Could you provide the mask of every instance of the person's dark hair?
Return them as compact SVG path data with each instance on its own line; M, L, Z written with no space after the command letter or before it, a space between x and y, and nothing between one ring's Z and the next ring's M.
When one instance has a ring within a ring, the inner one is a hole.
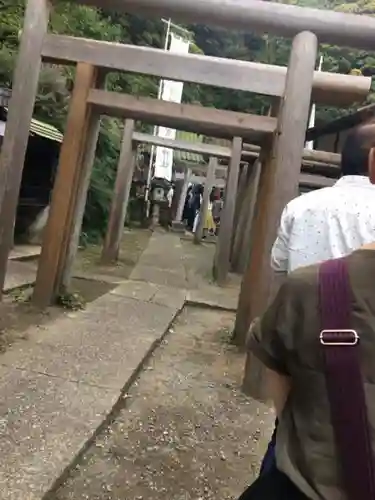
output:
M356 175L369 176L368 166L369 156L370 151L375 145L375 122L371 122L359 126L355 128L348 134L343 147L341 155L341 172L343 176L352 175Z

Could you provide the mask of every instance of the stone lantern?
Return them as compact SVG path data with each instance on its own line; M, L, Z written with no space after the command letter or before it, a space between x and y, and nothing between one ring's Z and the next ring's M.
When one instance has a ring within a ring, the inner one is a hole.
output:
M150 198L153 206L152 211L152 217L151 226L153 229L159 224L160 212L160 207L167 207L168 203L167 195L172 185L169 181L163 178L154 178L151 183L151 194Z

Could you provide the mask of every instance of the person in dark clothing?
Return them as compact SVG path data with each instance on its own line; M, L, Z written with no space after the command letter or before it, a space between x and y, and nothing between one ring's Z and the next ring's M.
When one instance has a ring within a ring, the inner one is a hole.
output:
M187 190L186 196L184 204L183 214L182 219L183 221L187 221L189 220L190 202L192 194L192 186L189 186Z
M189 186L186 197L183 215L183 220L187 222L186 223L187 229L192 230L193 225L194 221L194 213L192 205L193 201L194 193L194 186Z
M194 215L193 225L192 229L193 233L195 231L195 227L197 223L197 218L199 215L200 208L201 204L201 200L203 195L203 191L204 191L203 185L199 184L200 185L197 185L195 190L194 193L192 201L192 208Z
M203 195L204 189L203 185L198 185L195 191L193 199L193 207L194 207L196 211L200 209L201 202L201 198Z
M219 189L214 186L213 187L210 194L210 202L213 203L215 201L217 192L219 192Z
M191 190L190 196L188 200L187 199L188 204L187 209L187 218L186 216L187 224L187 228L191 231L193 230L195 217L196 217L197 211L199 211L200 207L201 194L203 193L203 185L195 185Z

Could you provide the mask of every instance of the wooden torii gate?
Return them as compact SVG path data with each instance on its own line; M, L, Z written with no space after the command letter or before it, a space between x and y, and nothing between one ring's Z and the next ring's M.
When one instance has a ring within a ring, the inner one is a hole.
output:
M101 114L108 114L126 119L115 186L115 192L109 220L109 226L105 240L102 256L102 260L105 264L117 260L120 241L134 167L134 157L137 141L134 132L134 120L136 119L163 126L185 130L193 130L201 134L230 138L237 135L250 140L254 138L259 140L263 137L273 133L276 126L276 120L269 117L252 115L214 109L208 109L197 106L183 104L179 105L148 98L139 98L124 94L93 89L87 97L87 105L91 107L98 121ZM76 227L73 238L69 237L71 244L68 258L69 268L65 263L63 273L64 277L63 282L68 283L69 271L77 246L79 233L77 226L81 224L86 193L88 187L86 183L88 178L87 173L83 176L86 180L81 187L77 202L80 208L76 210L80 216L75 215L74 219ZM83 163L87 171L91 171L95 147L94 140L88 139L89 149L84 156L89 158L88 164ZM237 182L231 187L229 199L236 199ZM238 174L239 165L234 162L231 170L232 176ZM61 218L61 207L56 214L56 224L62 223L57 220ZM46 236L45 242L55 246L56 242ZM42 249L40 270L44 267L43 250ZM51 213L51 219L53 219L54 198L52 198ZM97 141L98 130L95 126L94 136ZM77 155L77 170L81 159ZM77 89L79 72L74 85ZM36 293L38 293L39 280L37 278ZM227 227L231 228L232 223L229 219ZM50 274L51 269L46 270L46 276ZM74 122L68 119L68 126ZM47 234L49 228L52 224L47 224ZM71 108L74 116L75 108ZM78 72L82 65L78 65ZM220 156L219 150L216 156Z
M134 155L138 145L143 144L147 144L155 146L163 146L171 149L190 152L207 155L211 158L230 158L230 150L226 148L218 148L205 144L179 140L172 140L138 132L134 132L134 122L126 119L120 157L118 166L115 187L115 192L112 200L109 221L102 253L102 263L109 263L115 261L118 257L121 238L123 231L128 203L134 168ZM182 190L179 203L179 207L184 200L186 195L186 190ZM83 220L76 220L76 224L81 226ZM77 248L78 242L75 240L73 252ZM214 181L215 168L212 173ZM130 133L130 127L134 133Z
M216 177L216 172L219 168L218 160L224 159L227 160L231 157L232 153L230 149L225 147L218 147L214 145L198 142L194 142L175 139L176 140L145 134L137 133L133 135L133 140L137 140L141 143L145 143L151 145L165 147L170 149L189 152L205 156L209 158L209 163L206 169L206 182L205 195L210 193ZM192 171L190 168L185 169L184 180L178 202L176 217L174 222L175 226L181 226L183 211L189 182ZM200 225L194 239L195 243L200 243L202 239L203 227ZM207 211L209 198L206 196L201 208L203 216ZM248 152L248 156L252 156L252 152Z
M228 179L226 190L228 200L234 200L233 203L226 203L224 208L222 230L219 235L217 250L215 257L215 270L219 283L225 283L231 261L231 249L229 244L221 251L231 238L234 228L234 205L236 200L240 158L258 158L260 147L245 144L242 151L242 141L237 143L237 152L235 142L232 148L185 141L171 140L134 131L134 121L126 120L122 142L113 197L110 212L110 216L102 253L102 263L107 264L117 261L123 230L133 173L137 144L144 143L203 154L212 158L224 159L230 162L229 172L233 174ZM249 177L250 193L249 205L246 211L246 238L235 238L234 260L242 262L238 265L234 265L234 270L243 270L244 264L247 260L242 255L249 243L252 215L256 198L258 175L253 175ZM78 200L79 206L75 220L75 228L68 253L63 279L63 284L68 287L71 274L71 269L78 246L79 237L82 221L88 184L82 190L83 196ZM331 161L332 154L321 152L313 152L306 150L304 154L313 162L310 172L314 170L314 159ZM89 148L89 164L93 162L92 148L97 147L90 143ZM202 229L200 226L194 241L200 242L202 238ZM221 111L222 119L231 114ZM311 184L311 182L302 179L302 184ZM186 125L180 125L187 128L190 122L186 121ZM148 115L153 111L150 107ZM86 170L91 172L91 167ZM226 133L231 131L227 129ZM240 232L242 236L242 227Z
M268 251L272 243L281 210L297 189L309 105L311 94L316 102L343 104L363 99L370 87L370 78L314 73L317 43L316 34L321 41L371 49L373 44L375 20L367 17L307 9L253 0L234 0L223 3L218 0L193 0L181 3L170 0L82 0L78 3L120 11L132 11L155 16L170 16L189 22L206 22L236 29L245 27L295 37L288 69L254 63L192 55L171 55L160 50L85 40L46 34L51 5L48 0L28 0L18 59L14 76L12 94L0 165L0 285L4 282L7 260L12 238L14 218L29 128L42 60L59 64L77 64L76 81L71 100L65 136L39 268L34 297L36 304L45 305L53 299L61 283L76 214L77 205L87 173L89 150L86 144L94 144L100 114L105 113L132 119L150 120L166 126L194 131L203 125L206 135L221 136L220 110L205 110L195 106L177 108L172 104L104 92L102 76L105 71L131 71L184 81L254 92L281 98L282 104L276 118L247 115L225 115L226 129L231 130L225 137L252 140L256 130L263 136L262 148L263 166L260 177L260 186L254 228L255 240L240 299L236 331L246 331L251 318L264 307L269 295Z

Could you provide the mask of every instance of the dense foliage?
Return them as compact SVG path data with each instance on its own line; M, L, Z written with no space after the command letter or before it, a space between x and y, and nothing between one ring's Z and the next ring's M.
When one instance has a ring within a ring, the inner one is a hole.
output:
M58 2L53 11L50 27L52 32L110 41L157 47L164 47L165 25L159 20L149 20L130 15L121 15L103 12L83 6L78 6L73 2L67 4ZM202 25L184 26L189 31L193 50L211 55L283 65L287 64L291 41L265 35L261 36L251 33L231 32ZM96 236L100 235L105 225L113 185L121 132L121 123L113 119L104 119L85 217L85 230ZM54 125L63 130L71 85L74 79L73 69L45 66L42 71L35 109L36 117ZM12 70L16 56L24 9L24 0L0 0L0 86L11 86ZM189 85L185 86L184 101L226 109L267 113L270 103L265 97L216 88ZM375 70L375 58L372 54L324 45L321 49L324 56L323 71L372 75ZM111 74L108 83L109 88L124 92L157 97L158 79L149 77L127 74ZM345 3L340 0L289 0L289 2L323 9L328 8L359 13L374 14L375 8L370 0ZM332 119L343 111L338 109L318 108L317 120ZM369 101L375 98L370 94Z

